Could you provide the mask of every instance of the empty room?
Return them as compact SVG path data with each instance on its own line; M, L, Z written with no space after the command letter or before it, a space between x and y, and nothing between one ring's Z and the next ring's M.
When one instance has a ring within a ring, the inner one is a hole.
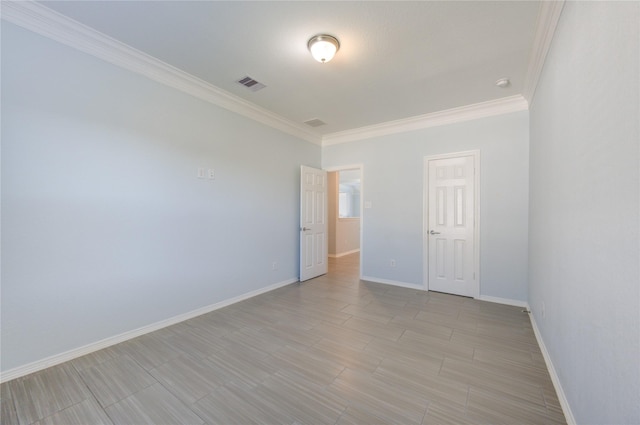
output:
M1 424L640 424L640 1L1 1L0 401Z

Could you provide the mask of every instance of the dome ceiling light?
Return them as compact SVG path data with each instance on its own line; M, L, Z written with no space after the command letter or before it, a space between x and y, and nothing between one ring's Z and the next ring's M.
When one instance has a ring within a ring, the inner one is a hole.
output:
M321 34L313 37L308 41L308 48L315 60L322 63L329 62L334 56L340 47L339 41L334 37L329 35Z

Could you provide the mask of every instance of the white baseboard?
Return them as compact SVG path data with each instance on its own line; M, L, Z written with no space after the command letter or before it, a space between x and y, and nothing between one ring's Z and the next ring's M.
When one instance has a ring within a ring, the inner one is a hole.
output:
M378 278L367 276L361 276L360 279L371 282L378 283L407 288L425 291L427 290L422 285L404 282L400 281L390 280Z
M335 254L328 254L328 257L333 258L338 258L352 254L360 252L360 249L356 249L354 250L348 251L343 253Z
M502 304L520 307L526 307L528 310L528 303L525 301L516 300L497 297L482 295L477 299L484 301Z
M567 399L554 366L539 330L533 314L529 314L532 325L537 341L542 353L553 384L568 425L576 425L576 421L574 417ZM530 310L530 309L527 303L527 309Z
M2 372L0 378L0 382L6 382L74 359L108 347L137 337L187 320L253 297L299 281L298 277L280 282L225 300L145 326L80 347Z

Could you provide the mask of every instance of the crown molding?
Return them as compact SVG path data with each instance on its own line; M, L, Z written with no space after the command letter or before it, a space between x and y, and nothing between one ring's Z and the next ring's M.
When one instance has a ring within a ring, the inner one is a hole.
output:
M325 146L349 142L387 135L449 124L520 111L528 109L528 103L521 94L503 98L450 109L364 127L328 134L323 137L322 145Z
M219 88L91 28L33 1L3 1L1 7L2 19L120 67L144 76L150 79L241 115L286 133L315 144L321 144L322 139L320 135L311 131L299 124L291 121Z
M524 84L523 95L531 105L533 101L538 81L542 72L544 65L565 1L563 0L554 0L550 1L541 1L536 26L533 45L529 61L529 64Z

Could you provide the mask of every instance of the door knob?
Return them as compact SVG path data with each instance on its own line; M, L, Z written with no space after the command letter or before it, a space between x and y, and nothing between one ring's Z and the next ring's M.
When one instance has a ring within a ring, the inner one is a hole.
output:
M302 227L301 230L302 231L308 231L313 229L310 228Z
M429 233L432 235L436 235L441 233L440 232L436 232L433 230L432 229Z

